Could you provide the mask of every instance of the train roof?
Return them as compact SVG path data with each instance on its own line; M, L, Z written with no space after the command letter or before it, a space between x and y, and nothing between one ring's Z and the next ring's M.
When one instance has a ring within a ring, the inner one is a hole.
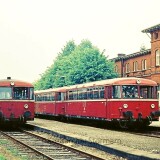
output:
M59 88L49 89L37 91L35 91L35 93L39 93L56 92L65 92L66 90L70 90L80 88L84 88L98 86L102 86L119 85L135 85L139 84L142 85L157 86L157 83L155 81L147 79L142 78L130 77L125 77L121 78L117 78L104 80L91 82L87 83L74 85L70 86L67 86Z
M56 88L52 88L43 90L39 90L33 92L36 94L41 93L56 92L64 92L68 89L66 88L70 88L66 86L64 87Z
M6 87L10 86L19 87L33 87L33 84L28 82L15 79L8 78L6 79L1 79L0 82L0 87Z
M102 86L117 85L137 85L135 84L146 85L157 86L157 83L155 81L147 79L134 77L122 77L124 78L119 78L109 79L98 81L92 82L81 84L76 85L68 87L70 88L68 89L80 88L84 88L98 86Z

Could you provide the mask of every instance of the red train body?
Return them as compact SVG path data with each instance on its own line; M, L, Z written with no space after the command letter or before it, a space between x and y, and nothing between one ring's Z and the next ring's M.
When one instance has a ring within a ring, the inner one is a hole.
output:
M62 116L72 118L84 118L105 121L111 121L118 122L122 126L129 126L134 124L149 125L151 121L159 119L160 113L158 105L157 92L157 86L156 82L147 79L137 78L119 78L99 81L67 87L52 89L45 90L41 91L35 91L35 115L41 115Z
M9 122L7 123L12 123L17 124L24 123L29 120L34 120L34 88L32 84L27 82L12 79L9 77L6 79L0 80L0 123L3 124Z

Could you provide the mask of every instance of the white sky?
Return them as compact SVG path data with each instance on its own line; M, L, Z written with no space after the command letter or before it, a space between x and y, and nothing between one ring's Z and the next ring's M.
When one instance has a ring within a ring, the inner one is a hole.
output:
M159 8L160 4L160 0L0 0L0 79L10 76L15 79L19 79L33 82L38 79L40 74L44 72L48 66L52 64L54 59L66 43L70 40L74 40L77 45L84 39L88 39L102 51L105 49L105 54L110 58L114 58L119 53L131 54L139 51L141 46L145 45L147 49L151 48L150 44L150 40L146 34L141 32L142 30L158 24L160 23Z

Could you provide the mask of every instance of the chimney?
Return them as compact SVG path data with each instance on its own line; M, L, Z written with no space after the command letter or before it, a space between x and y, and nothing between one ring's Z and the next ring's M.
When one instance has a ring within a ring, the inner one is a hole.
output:
M118 57L124 57L126 55L122 53L118 53Z

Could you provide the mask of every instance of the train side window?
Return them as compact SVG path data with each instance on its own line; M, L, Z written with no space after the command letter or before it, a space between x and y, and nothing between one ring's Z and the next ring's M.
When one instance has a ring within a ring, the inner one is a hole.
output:
M100 98L104 98L104 87L100 87L100 92L99 95L100 93Z
M46 94L42 95L44 96L44 101L48 101L48 95Z
M40 95L35 95L35 101L40 101Z
M45 100L50 101L50 94L48 93L46 98L48 98Z
M30 88L30 92L29 92L30 94L30 98L28 98L33 100L34 98L34 89L32 88Z
M12 99L12 92L10 87L0 87L0 99Z
M68 92L69 98L67 99L72 100L73 100L73 92L71 91Z
M38 101L38 95L35 95L35 101Z
M61 101L61 92L58 92L58 101Z
M121 93L120 86L113 86L112 97L113 98L121 98Z
M61 92L61 101L64 101L65 99L65 93Z
M77 100L78 96L77 94L77 90L74 90L73 93L73 99L76 100Z
M42 101L42 95L38 95L41 97L39 97L39 101Z
M82 98L82 90L80 88L78 91L78 99L81 100Z
M41 101L41 96L40 95L36 95L35 97L35 101Z
M150 98L154 98L154 90L152 86L140 86L140 98L145 99Z
M87 99L93 99L93 88L88 88L87 91Z
M50 100L53 101L55 100L55 93L54 92L50 94Z
M83 89L82 90L82 99L87 99L87 89L85 88Z
M78 99L87 99L87 89L85 88L81 88L83 89L79 89L78 92Z
M46 95L42 94L42 101L45 101L45 96Z
M86 92L82 90L81 95L81 99L86 99L87 97L87 93Z
M99 99L99 88L97 87L98 88L94 88L93 95L94 100L95 99Z

